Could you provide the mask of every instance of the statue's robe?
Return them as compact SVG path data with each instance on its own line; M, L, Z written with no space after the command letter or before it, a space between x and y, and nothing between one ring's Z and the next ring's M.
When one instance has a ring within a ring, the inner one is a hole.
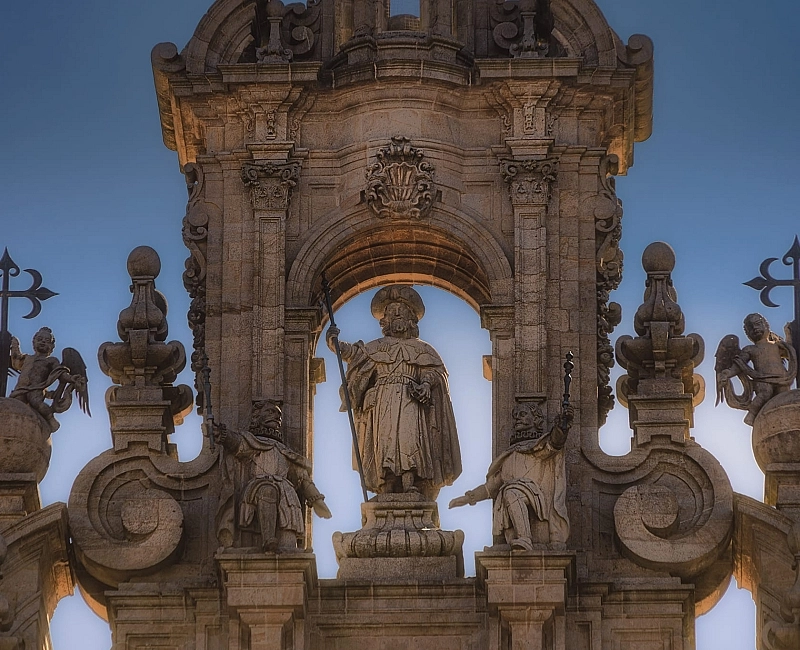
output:
M311 482L310 475L311 466L309 461L279 442L271 439L258 437L247 431L237 432L230 431L225 445L227 452L223 465L223 491L217 519L218 535L224 547L232 545L236 520L239 528L249 528L254 525L258 492L261 487L267 484L276 488L279 495L277 529L293 532L298 539L302 538L305 531L303 510L297 493ZM238 510L238 516L234 516L234 510Z
M512 488L524 494L530 508L539 520L548 522L551 543L565 543L569 535L568 513L566 507L566 486L564 449L552 446L550 433L536 440L526 440L513 445L493 461L487 473L486 487L494 501L493 512L493 535L502 535L506 529L513 527L510 517L503 504L503 493Z
M345 348L344 360L348 362L347 378L367 490L378 493L384 492L384 478L389 471L398 477L404 472L413 470L419 478L436 490L445 485L450 485L461 473L461 460L454 416L449 394L446 369L437 352L427 343L416 338L383 337L365 344L360 341ZM431 403L425 406L410 395L410 381L427 382L431 385Z

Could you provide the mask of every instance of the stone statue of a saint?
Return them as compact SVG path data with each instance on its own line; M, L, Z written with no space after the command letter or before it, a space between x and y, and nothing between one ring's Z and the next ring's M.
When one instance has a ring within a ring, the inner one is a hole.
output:
M753 313L744 318L743 329L752 343L739 350L739 338L735 335L727 335L719 344L716 355L717 405L724 399L730 407L749 411L743 422L751 426L761 409L772 397L789 389L797 373L797 360L794 348L770 330L769 322L760 314ZM743 388L742 393L736 393L730 382L734 377L738 378Z
M418 323L425 313L421 296L409 285L391 285L378 290L371 303L371 314L380 321L383 337L369 342L339 343L342 357L348 365L346 376L363 466L366 488L376 494L418 492L433 502L441 487L452 484L461 472L461 460L454 416L449 394L447 372L441 358L432 346L419 339ZM338 337L338 329L328 328L327 339L329 347L334 350L333 337Z
M493 499L493 531L496 547L502 548L505 540L505 548L530 551L536 548L564 549L569 535L569 524L566 503L566 488L564 447L574 414L573 407L567 406L548 434L544 434L544 417L538 406L518 403L513 410L514 428L509 449L497 457L489 468L485 483L452 500L449 508L471 505L483 500Z
M11 347L11 367L20 373L16 385L8 397L20 400L28 405L46 420L52 433L60 427L53 414L65 412L71 406L73 392L77 394L80 408L89 415L86 365L78 351L72 348L65 348L62 353L62 362L52 355L55 348L55 339L50 328L42 327L34 336L32 342L33 354L21 353L19 340L12 336ZM58 382L54 389L47 389Z
M305 532L304 515L301 499L321 518L330 518L331 514L321 494L310 477L311 465L307 459L288 448L282 441L282 412L277 404L268 400L254 400L249 431L235 432L222 425L215 426L215 439L229 454L225 467L226 477L218 521L218 536L225 547L234 544L234 527L246 532L257 530L261 539L261 547L264 552L296 551L303 540Z

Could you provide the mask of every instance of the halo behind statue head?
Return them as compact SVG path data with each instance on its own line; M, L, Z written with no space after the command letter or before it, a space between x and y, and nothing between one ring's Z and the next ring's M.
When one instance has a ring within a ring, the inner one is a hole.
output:
M397 284L387 286L382 288L376 293L371 302L371 313L376 319L381 320L384 316L386 308L389 304L398 302L407 305L414 315L417 321L422 319L425 312L425 308L422 300L419 294L409 285L402 285Z

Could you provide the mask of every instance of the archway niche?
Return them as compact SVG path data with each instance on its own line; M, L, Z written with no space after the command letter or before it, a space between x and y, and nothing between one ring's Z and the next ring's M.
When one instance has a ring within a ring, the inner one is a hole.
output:
M324 300L321 277L324 271L330 284L334 310L364 291L390 283L405 283L438 287L460 298L480 315L481 327L488 330L492 354L475 360L486 368L485 376L498 378L491 385L492 455L498 450L497 432L504 413L510 414L513 403L513 392L506 383L513 380L513 319L492 318L493 310L509 310L506 287L511 284L511 268L498 244L475 224L464 218L441 212L425 223L377 222L364 213L331 220L296 256L288 275L286 292L287 310L287 340L286 371L295 386L298 378L306 379L308 390L299 393L295 390L286 390L287 430L297 448L311 455L313 448L313 409L316 383L326 378L338 383L338 369L329 365L323 373L324 364L313 355L328 318L321 306ZM371 321L368 306L362 317ZM380 336L379 328L374 327L374 338ZM304 345L293 345L292 340L303 341ZM350 341L355 340L346 333L342 337ZM292 353L293 348L306 354Z
M463 471L453 486L443 488L438 499L442 527L446 530L462 529L465 533L464 558L466 575L475 575L474 553L491 544L491 504L487 501L471 509L466 520L462 512L446 509L449 500L482 483L491 460L491 384L482 377L482 357L491 350L488 334L480 325L480 320L473 307L453 292L426 283L413 285L424 301L426 312L419 324L420 338L431 344L439 353L448 371L450 391L460 441ZM335 531L357 530L361 525L361 491L357 472L352 469L352 437L346 413L341 412L340 378L335 355L326 348L323 329L315 350L317 357L324 359L328 381L316 386L313 402L313 430L314 481L324 494L334 517L330 520L313 520L313 546L317 561L318 575L323 578L334 578L338 569L331 538ZM335 318L343 340L350 342L361 340L368 341L381 336L379 323L370 314L370 302L378 289L377 285L350 297L335 310ZM378 278L380 285L391 281L391 277Z

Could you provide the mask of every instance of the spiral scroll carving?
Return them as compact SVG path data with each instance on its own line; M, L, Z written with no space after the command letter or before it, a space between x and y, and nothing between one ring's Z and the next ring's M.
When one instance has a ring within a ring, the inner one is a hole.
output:
M614 520L616 532L624 554L637 564L684 578L690 578L699 575L719 559L727 547L733 531L733 491L724 471L716 460L698 445L684 453L667 450L653 451L645 464L648 473L636 484L626 489L618 499L614 507Z
M92 576L104 583L113 586L130 577L154 572L178 556L183 538L184 519L181 507L173 497L152 482L141 460L131 459L107 463L110 454L106 453L91 462L79 475L73 487L69 505L70 525L77 554L82 563Z

